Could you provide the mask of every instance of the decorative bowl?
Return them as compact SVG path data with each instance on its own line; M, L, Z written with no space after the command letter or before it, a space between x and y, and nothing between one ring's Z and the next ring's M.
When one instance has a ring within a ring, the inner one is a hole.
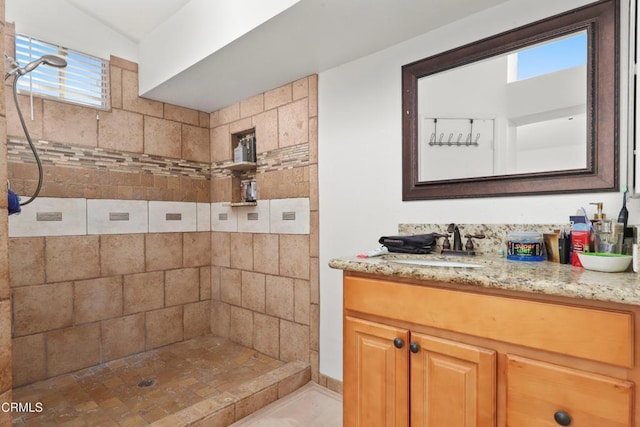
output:
M628 269L632 259L632 256L623 254L605 253L598 253L596 252L592 253L582 252L577 254L584 268L590 270L605 272L623 272Z

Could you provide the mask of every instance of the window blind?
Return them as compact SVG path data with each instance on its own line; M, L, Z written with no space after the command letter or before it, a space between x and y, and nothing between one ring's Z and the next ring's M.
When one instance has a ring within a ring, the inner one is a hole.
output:
M64 68L51 67L43 64L31 72L19 78L18 83L19 93L32 93L37 96L106 110L109 109L109 84L108 61L86 54L38 40L29 36L16 34L16 60L22 67L44 55L56 55L65 59L68 65Z

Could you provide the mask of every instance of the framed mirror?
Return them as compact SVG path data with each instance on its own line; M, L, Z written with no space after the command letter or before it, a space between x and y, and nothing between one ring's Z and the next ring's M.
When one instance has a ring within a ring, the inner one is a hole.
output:
M617 191L619 183L618 126L619 55L618 0L605 0L402 66L403 128L403 200L414 200L605 191Z

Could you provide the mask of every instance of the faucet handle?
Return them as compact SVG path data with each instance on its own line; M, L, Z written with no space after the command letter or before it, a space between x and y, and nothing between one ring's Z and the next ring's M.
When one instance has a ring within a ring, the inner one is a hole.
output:
M472 240L470 239L474 238L479 239L483 239L486 237L485 234L481 233L477 233L475 234L466 234L465 237L467 240L465 246L465 250L470 251L474 250L474 245Z

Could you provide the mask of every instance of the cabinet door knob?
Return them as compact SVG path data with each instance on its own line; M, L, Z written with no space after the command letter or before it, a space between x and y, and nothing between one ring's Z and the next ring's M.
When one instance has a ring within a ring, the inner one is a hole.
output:
M558 425L565 426L570 426L572 421L571 417L570 416L567 412L563 411L557 411L554 415L554 419L557 423Z
M394 346L399 349L403 347L404 346L404 342L402 338L396 337L393 341Z
M420 348L418 344L414 342L411 342L409 347L411 352L413 353L417 353L418 352Z

